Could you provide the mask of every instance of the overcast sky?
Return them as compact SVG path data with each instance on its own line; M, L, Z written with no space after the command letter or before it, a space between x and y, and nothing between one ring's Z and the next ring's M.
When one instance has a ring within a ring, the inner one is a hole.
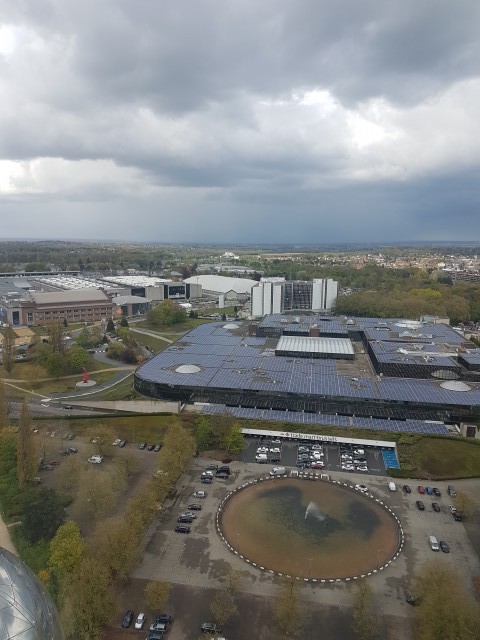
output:
M239 242L310 242L480 239L480 2L474 0L101 0L0 0L0 238L78 238L156 241Z

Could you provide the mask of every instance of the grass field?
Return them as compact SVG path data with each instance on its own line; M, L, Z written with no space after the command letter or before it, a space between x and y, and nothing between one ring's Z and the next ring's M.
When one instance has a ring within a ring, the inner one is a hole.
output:
M421 438L415 445L409 447L409 457L414 468L412 472L414 477L438 479L449 478L476 477L480 476L480 445L465 440L453 439Z

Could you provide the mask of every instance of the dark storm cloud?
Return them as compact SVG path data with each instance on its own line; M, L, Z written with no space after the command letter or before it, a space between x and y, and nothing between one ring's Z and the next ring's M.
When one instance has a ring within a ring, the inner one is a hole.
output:
M97 234L131 238L157 225L159 238L200 240L231 233L247 242L250 224L265 238L307 241L311 232L332 240L350 234L352 240L442 236L460 233L462 222L480 232L473 213L478 205L477 167L480 149L474 132L480 107L480 81L478 77L480 4L473 0L418 2L328 0L219 2L106 0L102 2L55 0L15 3L0 0L0 200L5 216L18 205L24 216L48 210L54 233L67 221L70 231L85 237L75 219L81 202L84 218L91 220ZM48 219L38 229L48 236Z

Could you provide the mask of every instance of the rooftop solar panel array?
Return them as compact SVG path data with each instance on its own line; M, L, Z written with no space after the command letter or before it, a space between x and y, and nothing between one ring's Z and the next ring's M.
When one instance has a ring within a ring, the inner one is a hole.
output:
M458 391L442 388L437 380L383 377L379 378L363 377L361 373L356 373L354 377L337 372L337 363L332 359L304 359L291 356L275 356L272 350L265 349L268 338L244 336L240 330L224 329L224 323L210 323L201 325L137 369L136 376L140 379L160 384L191 388L203 387L247 390L280 394L287 393L337 398L354 398L377 401L415 403L434 405L454 405L470 407L480 407L480 385L469 382L470 391ZM200 368L200 372L183 374L174 371L179 365L195 365ZM449 358L439 357L433 363L445 366L454 364ZM450 336L452 330L445 325L435 325L428 330L437 328ZM369 326L375 326L374 319L355 319ZM480 351L469 356L473 359L480 358Z
M404 421L373 419L324 414L318 414L286 411L253 409L242 407L226 407L226 405L203 405L202 412L206 414L222 414L227 413L238 418L297 423L360 428L378 431L388 431L402 433L418 433L444 435L448 435L448 428L440 422L434 423L410 420Z
M472 350L461 354L461 356L467 363L472 364L480 364L480 350Z
M277 328L283 331L294 332L302 332L309 331L310 327L316 325L320 333L327 333L333 335L346 333L346 327L344 322L341 318L335 317L328 317L317 315L301 315L300 313L295 316L287 316L280 314L272 314L264 317L259 323L259 327L264 328ZM295 318L299 318L299 322L294 321Z

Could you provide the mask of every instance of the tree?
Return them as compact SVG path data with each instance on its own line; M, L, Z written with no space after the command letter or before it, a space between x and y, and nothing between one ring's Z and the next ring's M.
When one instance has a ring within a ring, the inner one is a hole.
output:
M292 638L298 635L300 623L300 614L298 598L298 587L295 578L284 578L280 586L280 593L277 599L274 614L277 626L282 634L287 638Z
M95 522L101 517L108 516L112 511L116 503L116 490L111 475L107 473L103 473L100 482L97 474L102 471L96 468L90 468L83 476L78 488L78 492L75 507L76 513L80 514L82 518L86 517L91 521ZM92 467L96 467L98 465L92 465Z
M129 324L127 318L124 316L123 315L120 321L120 326L123 327L129 327Z
M245 440L242 433L242 426L238 423L234 423L231 427L225 438L224 444L224 448L231 454L236 455L245 449L247 445L246 446Z
M214 445L214 440L213 433L211 427L209 418L205 416L199 416L196 421L196 425L195 434L199 449L203 450L207 450L211 449Z
M13 329L10 324L3 330L2 355L4 368L7 373L11 373L14 363L14 359L15 343L16 335Z
M51 579L51 583L55 585L55 592L59 591L63 592L64 583L78 567L83 559L85 551L85 543L81 535L80 530L77 524L70 519L59 527L55 535L50 542L50 551L48 563Z
M357 585L353 609L353 629L356 633L359 640L376 640L379 636L379 630L378 621L375 614L374 607L374 601L373 592L370 586L365 580L361 580Z
M9 425L8 412L8 406L5 394L5 388L4 383L0 381L0 433Z
M66 328L68 326L68 322L66 318L64 318L63 322L63 326Z
M81 369L85 368L88 364L90 359L89 355L85 349L79 345L74 345L67 351L67 359L70 366L75 369Z
M163 611L166 609L170 593L170 583L161 581L152 581L147 583L144 592L145 601L148 608L152 610Z
M64 367L64 356L59 353L51 352L46 361L44 366L48 374L56 378L58 378L62 375Z
M64 328L62 322L50 322L47 326L49 344L53 352L63 355L64 351Z
M415 609L415 615L417 626L417 637L421 640L436 640L440 638L456 640L469 640L473 638L478 638L478 629L480 622L480 608L467 591L461 578L454 570L436 561L432 561L424 565L414 581L414 592L418 603Z
M115 331L115 325L112 319L110 318L109 317L106 328L107 332L112 333Z
M35 475L36 464L35 463L35 444L33 438L33 432L31 426L31 419L30 414L26 400L24 399L22 404L17 435L17 475L19 488L23 489L26 483L32 479Z
M23 532L25 537L29 542L34 543L43 538L48 540L53 537L58 527L64 522L66 515L64 507L57 493L52 489L43 489L39 490L29 489L24 496L23 511Z
M155 326L170 326L185 321L187 317L186 310L180 307L170 300L165 300L151 309L147 315L148 322Z
M234 601L233 594L229 589L226 589L217 591L210 605L210 611L216 623L223 627L230 619L238 613L238 609Z
M29 364L29 366L22 368L20 373L22 379L29 383L29 384L32 389L36 387L40 382L44 378L48 376L44 368L39 364Z

